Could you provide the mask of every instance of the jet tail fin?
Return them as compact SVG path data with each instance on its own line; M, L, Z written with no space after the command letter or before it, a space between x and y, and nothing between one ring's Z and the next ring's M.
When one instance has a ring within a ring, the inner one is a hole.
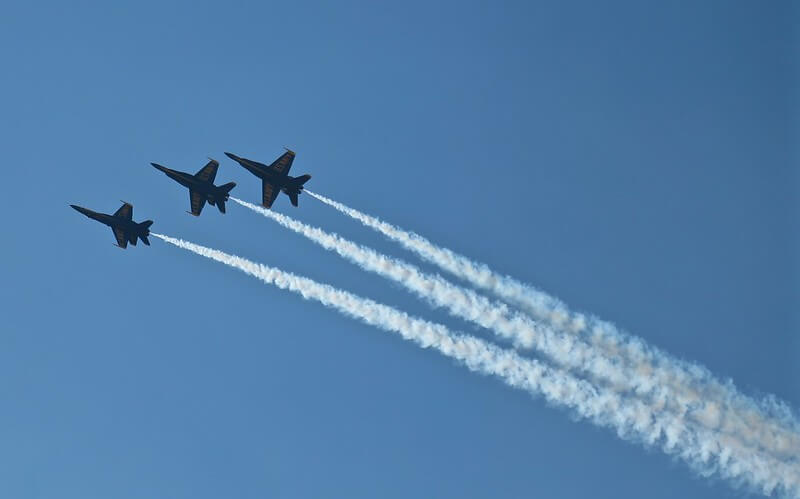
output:
M149 247L150 243L147 236L149 235L149 227L153 224L153 220L147 220L140 223L139 222L138 227L142 230L135 235L134 235L131 241L132 245L136 245L137 236L142 242Z

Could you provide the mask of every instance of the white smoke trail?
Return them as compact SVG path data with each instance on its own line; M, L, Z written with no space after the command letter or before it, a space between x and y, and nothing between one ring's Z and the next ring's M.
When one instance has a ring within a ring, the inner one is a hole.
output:
M681 361L618 330L613 324L570 311L565 304L543 292L509 277L494 272L486 265L474 262L466 257L436 245L419 235L399 228L318 194L305 190L306 193L395 241L424 259L480 288L488 290L504 300L519 307L562 331L588 336L590 342L603 350L607 356L629 364L639 373L651 374L667 385L687 387L692 391L686 395L691 399L720 401L721 408L732 408L725 413L737 414L740 419L736 425L747 429L756 428L767 432L747 439L755 441L772 442L771 451L780 453L788 459L793 459L800 455L800 425L787 405L773 397L768 397L759 403L739 393L730 381L724 383L719 381L706 369L696 364ZM711 407L701 412L710 420L719 419L716 408Z
M650 445L658 445L667 453L685 460L690 466L705 476L715 473L736 483L743 483L768 495L776 492L800 498L800 477L797 469L754 454L740 447L736 441L709 438L708 433L689 431L678 418L668 414L654 414L652 408L636 400L629 399L602 388L597 388L562 371L548 367L534 360L522 358L512 351L503 350L474 337L452 333L444 326L413 317L396 309L324 284L213 249L160 234L151 233L156 237L176 246L238 269L267 283L300 294L303 298L317 301L344 314L387 331L395 332L425 348L434 348L444 355L457 360L473 371L498 377L511 386L524 389L535 395L540 395L553 404L570 408L578 415L600 425L614 429L620 437Z
M791 448L800 446L800 435L785 431L776 431L775 426L770 420L743 416L735 412L721 400L702 396L703 387L688 386L662 372L633 369L627 364L614 362L597 349L587 345L578 338L558 334L549 327L540 325L496 302L491 301L473 291L453 284L439 276L426 274L413 265L387 256L319 228L309 226L290 217L232 197L233 201L267 217L347 259L365 269L397 282L434 305L448 309L452 314L471 321L494 332L511 341L518 347L535 348L544 353L560 365L581 372L588 373L596 381L609 382L614 390L620 392L633 391L638 397L646 396L659 405L713 431L722 432L759 452L766 452L787 460L796 458Z

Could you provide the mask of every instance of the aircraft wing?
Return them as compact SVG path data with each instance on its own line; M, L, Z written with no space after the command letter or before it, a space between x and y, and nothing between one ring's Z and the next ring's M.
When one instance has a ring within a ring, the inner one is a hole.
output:
M111 227L117 241L118 246L119 246L123 249L127 247L127 239L124 231L120 228L116 227Z
M206 198L200 194L190 189L189 191L190 195L191 213L196 216L199 216L206 202Z
M271 183L266 180L262 180L262 205L268 208L270 208L278 194L279 194L281 190Z
M195 177L203 181L207 181L213 183L219 166L219 163L215 160L212 159L200 170L195 174Z
M288 174L293 162L295 155L294 151L288 150L282 155L269 166L275 172L281 175L285 175Z
M130 203L125 202L114 214L115 217L120 217L127 220L132 220L133 207Z

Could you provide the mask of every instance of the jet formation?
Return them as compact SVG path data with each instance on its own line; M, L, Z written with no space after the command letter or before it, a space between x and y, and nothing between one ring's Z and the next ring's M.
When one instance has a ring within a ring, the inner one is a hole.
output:
M303 186L312 176L307 174L296 177L288 175L296 154L288 149L284 153L269 165L267 165L226 152L225 154L262 180L262 206L270 209L281 191L288 195L293 206L298 206L298 195L303 191ZM230 182L219 186L214 184L219 164L216 160L209 158L209 162L195 174L174 170L156 163L151 165L188 189L190 202L190 215L199 216L207 202L218 209L223 215L226 211L225 204L236 183ZM129 241L134 247L138 240L149 246L149 228L153 223L152 219L138 223L133 221L133 206L129 203L125 203L112 215L97 212L75 205L69 205L75 210L110 227L117 241L116 246L125 249Z

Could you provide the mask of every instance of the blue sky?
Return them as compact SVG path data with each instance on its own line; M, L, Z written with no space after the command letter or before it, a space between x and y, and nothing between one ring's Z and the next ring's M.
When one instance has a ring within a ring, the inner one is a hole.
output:
M233 195L256 202L261 194L257 179L223 156L223 150L270 162L286 144L298 152L292 173L312 173L308 188L412 230L558 296L577 309L593 312L681 358L699 362L754 396L771 393L800 408L798 167L797 12L788 2L720 2L688 2L555 2L251 3L9 3L0 21L5 192L0 339L0 496L21 498L154 497L730 497L729 484L700 478L661 453L630 444L496 381L472 374L447 359L163 243L117 250L110 230L68 209L70 202L111 213L122 198L135 204L135 219L153 219L157 230L328 282L480 336L487 333L434 311L401 290L234 204L224 217L208 208L199 219L188 216L188 193L148 165L151 161L194 172L211 156L221 161L218 182L236 181ZM305 195L294 210L283 195L274 209L407 259L413 257Z

